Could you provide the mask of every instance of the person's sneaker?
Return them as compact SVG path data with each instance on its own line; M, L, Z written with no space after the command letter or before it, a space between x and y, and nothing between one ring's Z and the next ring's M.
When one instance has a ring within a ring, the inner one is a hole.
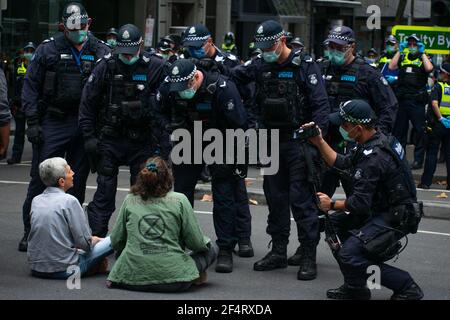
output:
M203 284L206 283L207 279L207 272L202 272L199 274L199 278L198 278L193 281L193 285L194 285L198 286Z
M18 246L18 250L21 252L27 252L28 244L28 235L26 232L23 237L20 241Z
M231 273L233 270L233 262L232 251L230 250L226 250L220 249L218 255L215 271L219 273Z
M395 293L391 296L391 300L421 300L424 296L424 295L420 287L414 282L413 284L406 289L401 292Z
M8 165L12 165L17 164L21 162L21 160L12 158L8 158L10 159L7 159L7 163Z
M346 285L348 284L343 284L342 286L336 289L331 289L327 291L327 298L331 299L340 300L370 300L371 296L371 294L370 290L366 287L353 287Z
M422 169L423 165L424 164L421 164L415 161L411 166L411 170L417 170Z
M239 246L238 252L238 256L241 257L252 257L254 256L254 252L251 241L248 239L240 239L238 242L238 248Z
M288 265L291 266L300 266L301 258L301 247L299 246L296 251L294 255L289 258L288 259Z
M420 183L421 184L418 184L417 188L427 190L431 189L429 188L431 187L424 184Z

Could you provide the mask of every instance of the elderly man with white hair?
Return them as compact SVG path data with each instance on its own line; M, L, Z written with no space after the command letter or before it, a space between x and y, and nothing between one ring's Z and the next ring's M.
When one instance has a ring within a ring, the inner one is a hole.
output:
M109 237L104 239L92 236L84 211L76 198L65 192L73 187L74 172L63 158L52 158L44 161L39 166L39 172L41 180L47 187L43 193L33 199L31 210L31 229L28 240L28 260L33 276L44 278L59 279L67 279L74 271L79 272L82 276L94 273L100 269L100 265L105 266L105 258L113 252Z

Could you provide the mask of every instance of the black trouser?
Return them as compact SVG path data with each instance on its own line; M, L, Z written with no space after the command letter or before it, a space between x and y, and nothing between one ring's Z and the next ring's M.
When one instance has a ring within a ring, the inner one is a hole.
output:
M251 232L251 216L248 201L248 196L245 183L245 179L239 178L234 175L232 170L229 170L229 173L224 175L217 175L217 166L211 165L212 181L212 193L214 202L213 209L213 217L215 230L217 238L217 244L220 249L227 250L233 250L238 240L243 239L250 240ZM222 167L232 167L220 165Z
M174 293L186 291L192 286L193 282L177 282L173 283L160 284L142 285L132 285L117 283L113 283L112 287L122 289L134 291L149 292ZM217 257L218 252L215 246L211 245L210 249L206 252L196 253L190 254L195 263L199 273L204 273L215 261Z
M140 141L132 140L125 137L114 138L106 137L100 140L99 148L100 160L98 166L97 189L93 199L89 204L87 209L90 227L94 236L105 237L108 232L108 226L110 218L115 210L115 201L117 189L117 178L120 166L125 165L129 167L130 173L130 185L134 185L136 181L137 176L146 160L152 156L152 150L148 140Z
M25 134L26 122L25 115L22 111L17 111L17 112L14 116L15 124L15 128L14 143L12 148L12 152L11 159L17 162L20 162L21 160L24 148L25 140Z
M410 286L414 281L408 272L402 270L384 263L379 263L371 260L363 246L364 244L362 240L354 235L362 234L368 238L374 238L379 234L386 231L384 227L392 227L380 216L370 218L364 222L360 221L355 222L355 217L342 212L331 215L330 217L342 243L342 247L336 257L338 262L346 284L356 287L365 287L368 276L372 274L368 268L374 265L380 267L381 277L381 285L386 287L396 292L400 292Z
M200 175L204 167L204 164L182 164L178 165L173 165L174 183L174 191L183 194L188 198L193 208L194 206L195 187L200 177Z
M317 245L320 239L319 230L318 211L312 189L307 179L305 160L300 151L300 147L299 142L292 140L280 143L280 156L279 171L274 175L268 176L264 176L264 192L267 200L269 211L267 233L272 236L273 241L277 241L284 244L288 244L290 232L290 209L299 229L299 241L304 244Z

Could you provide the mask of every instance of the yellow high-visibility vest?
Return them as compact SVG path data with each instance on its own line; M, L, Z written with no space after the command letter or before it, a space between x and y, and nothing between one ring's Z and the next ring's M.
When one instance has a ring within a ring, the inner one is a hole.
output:
M439 106L441 115L446 117L449 116L450 116L450 85L446 83L440 82L437 83L441 86L442 92L442 97L441 102Z

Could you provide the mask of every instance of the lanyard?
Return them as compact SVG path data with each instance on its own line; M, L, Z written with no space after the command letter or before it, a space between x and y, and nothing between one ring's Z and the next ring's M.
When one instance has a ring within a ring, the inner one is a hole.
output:
M82 71L81 68L81 58L84 50L84 46L81 51L76 50L75 48L71 47L72 54L80 70L80 72Z

